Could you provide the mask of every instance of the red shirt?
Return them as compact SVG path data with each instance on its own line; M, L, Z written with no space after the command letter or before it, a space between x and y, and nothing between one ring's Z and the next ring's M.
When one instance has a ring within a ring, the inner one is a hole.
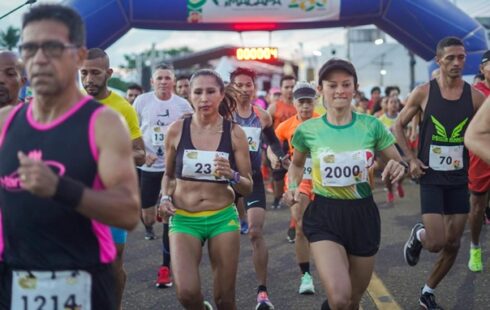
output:
M478 157L473 154L469 152L470 157L470 161L468 173L469 181L469 189L474 192L481 193L485 192L490 190L490 165L487 164ZM474 87L483 93L486 97L490 97L490 90L484 82L480 82L474 85Z

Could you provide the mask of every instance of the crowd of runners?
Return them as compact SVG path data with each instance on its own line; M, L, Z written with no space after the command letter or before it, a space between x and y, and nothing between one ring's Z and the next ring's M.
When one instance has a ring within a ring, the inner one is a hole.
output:
M286 74L265 99L258 99L255 71L239 66L225 78L211 69L198 69L190 76L176 76L171 64L157 64L153 69L151 79L152 91L146 92L138 85L129 85L125 98L110 90L107 83L113 73L107 53L99 48L86 49L84 24L77 11L59 4L35 5L23 16L20 52L0 51L0 282L0 309L120 309L127 277L123 265L127 233L141 223L145 228L145 240L155 240L155 222L163 223L161 266L155 266L157 288L175 287L175 299L167 302L181 304L184 309L237 309L235 296L241 234L246 234L251 242L257 299L249 302L257 310L275 309L268 288L279 284L268 281L268 251L264 229L266 208L291 208L291 221L284 224L300 271L298 294L317 294L312 276L320 278L326 297L321 309L358 309L373 273L375 256L380 247L380 216L372 193L375 177L382 177L388 206L395 206L395 195L404 198L403 179L420 184L421 223L415 223L403 250L406 264L416 266L422 249L440 254L420 291L419 304L426 309L442 309L435 300L435 289L453 266L467 221L471 231L471 246L468 250L468 269L475 273L483 270L480 234L488 206L490 185L490 98L490 50L481 58L481 80L470 86L462 77L466 54L463 42L455 37L446 37L437 44L436 59L439 68L431 80L416 87L402 100L398 86L387 87L383 97L379 86L372 89L369 100L360 90L356 69L349 61L333 58L322 65L313 84ZM205 244L208 248L213 280L213 301L203 300L199 268ZM19 98L19 91L28 82L33 91L33 98ZM267 190L274 197L270 207L266 203ZM316 268L314 273L309 266L313 260Z

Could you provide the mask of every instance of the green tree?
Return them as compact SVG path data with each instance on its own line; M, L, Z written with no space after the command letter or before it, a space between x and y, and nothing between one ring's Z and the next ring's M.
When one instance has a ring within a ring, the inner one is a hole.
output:
M10 26L4 31L0 31L0 46L9 49L7 50L11 50L16 47L20 39L20 30L21 29Z
M111 77L108 82L108 86L122 91L124 92L127 90L128 84L124 81L119 78L115 77Z
M131 69L135 69L136 67L136 56L134 55L125 54L124 56L125 62L126 60L126 65L122 66L124 68Z

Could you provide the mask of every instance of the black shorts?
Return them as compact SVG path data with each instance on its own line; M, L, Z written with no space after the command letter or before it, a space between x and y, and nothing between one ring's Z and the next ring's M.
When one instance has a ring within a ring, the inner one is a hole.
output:
M427 214L431 213L452 215L451 214L468 214L470 209L469 200L469 193L467 185L437 185L421 184L420 187L421 211L422 214Z
M136 169L137 175L138 186L141 188L141 172L142 170L138 168Z
M87 271L92 275L91 301L92 303L91 308L95 310L100 309L116 310L116 304L115 281L114 273L112 265L102 265ZM12 283L12 270L4 264L0 264L0 310L9 310L11 305Z
M252 173L253 186L253 190L251 194L244 199L244 203L246 211L251 208L261 208L266 209L266 198L264 184L262 175L260 171Z
M378 209L374 201L372 196L367 198L352 200L340 200L327 198L316 194L314 199L309 205L305 211L303 219L303 230L306 237L310 243L328 240L339 244L343 246L349 255L367 257L374 256L378 251L380 243L380 218Z
M279 168L281 169L276 169L272 170L272 176L274 181L279 181L284 180L285 175L287 174L287 170L283 168Z
M155 172L141 171L140 181L141 191L141 198L142 208L145 209L156 206L156 205L161 188L161 184L164 172Z

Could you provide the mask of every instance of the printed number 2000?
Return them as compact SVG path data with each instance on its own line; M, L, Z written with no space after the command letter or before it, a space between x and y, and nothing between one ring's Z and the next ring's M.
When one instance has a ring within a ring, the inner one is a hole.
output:
M356 165L352 167L349 166L339 167L338 166L333 168L331 167L326 167L325 169L327 179L328 178L333 178L350 177L353 175L358 175L360 172L360 167Z

